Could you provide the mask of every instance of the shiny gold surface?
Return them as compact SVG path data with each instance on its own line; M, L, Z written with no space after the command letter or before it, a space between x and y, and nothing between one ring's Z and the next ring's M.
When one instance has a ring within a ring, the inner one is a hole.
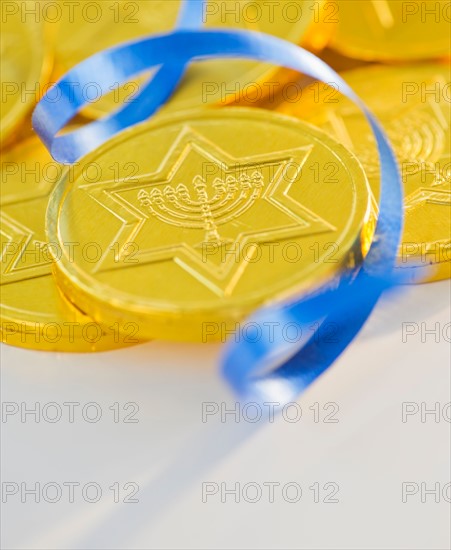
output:
M181 4L181 0L139 0L134 2L102 0L97 10L84 10L79 6L72 15L66 8L58 30L56 45L57 75L60 75L93 53L122 42L151 34L171 31L175 27ZM285 72L271 65L254 61L222 59L194 63L185 74L183 83L161 111L168 112L200 107L205 104L246 102L253 105L272 94L273 90L281 87L286 80ZM266 32L298 44L305 38L306 45L310 45L317 50L325 46L334 25L323 21L324 17L320 8L323 3L312 0L298 0L291 2L269 2L262 0L254 2L232 0L216 1L207 2L204 18L206 28L236 28ZM118 90L98 100L95 84L85 90L88 96L97 100L82 112L88 116L97 117L118 107L123 101L132 102L140 89L143 79L135 79Z
M436 63L397 67L378 66L354 70L343 74L344 79L367 104L381 122L393 145L401 167L405 191L405 228L398 256L398 267L430 267L431 271L420 280L428 281L449 278L451 274L451 78L449 65ZM380 175L376 144L373 135L362 114L352 103L330 87L321 84L303 95L303 100L296 105L285 102L280 108L281 112L294 115L315 124L355 152L362 163L375 196L379 197L379 179ZM419 272L411 277L413 281L420 276Z
M135 325L101 327L68 302L59 291L51 274L53 262L49 250L56 247L45 239L45 216L49 193L62 173L63 167L55 163L37 138L33 138L2 151L0 212L0 304L1 340L9 344L35 349L79 352L109 349L134 343L140 338Z
M1 92L0 119L1 125L0 142L2 146L10 140L11 136L18 127L41 94L44 80L50 69L50 60L44 42L43 24L34 17L23 17L24 11L33 7L36 2L9 2L8 9L2 10L3 18L1 25L0 42L0 66Z
M258 306L317 286L359 261L371 235L369 187L362 168L349 151L314 127L268 111L231 107L227 109L199 110L161 117L127 130L83 159L73 172L60 181L50 199L46 225L50 241L60 242L63 253L61 260L55 264L57 281L66 295L96 319L109 323L124 319L138 323L142 336L178 340L202 340L206 326L225 322L229 328ZM89 261L81 253L85 244L93 241L97 243L100 255L96 262ZM71 262L63 242L79 242Z
M451 11L448 2L432 0L415 0L411 1L393 0L336 0L339 21L329 46L348 56L369 61L416 60L432 58L442 58L451 54L451 31L450 27Z

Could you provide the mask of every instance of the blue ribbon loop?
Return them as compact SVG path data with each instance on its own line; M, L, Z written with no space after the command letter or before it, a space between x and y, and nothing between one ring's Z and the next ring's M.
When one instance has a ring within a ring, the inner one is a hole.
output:
M33 126L56 160L65 163L72 163L123 129L149 118L171 96L189 62L215 58L245 58L268 62L301 72L324 82L335 81L342 93L356 103L366 116L377 141L381 168L381 190L379 214L375 235L368 254L357 273L343 275L336 286L319 289L314 295L294 299L290 302L260 309L246 323L275 323L281 326L291 321L302 326L318 321L320 327L332 323L339 329L333 342L314 337L301 344L288 342L279 336L273 339L265 335L252 344L243 337L226 345L222 361L223 374L241 398L285 402L294 398L335 361L361 329L384 290L396 283L393 270L402 229L403 195L400 175L394 153L384 132L375 118L343 79L325 63L309 52L295 45L270 35L250 31L192 30L199 22L199 12L189 11L198 8L201 2L190 2L184 6L187 28L126 43L93 55L68 72L41 100L33 113ZM136 100L108 116L67 135L55 137L82 108L88 102L79 91L96 76L103 93L108 93L112 84L126 82L152 68L158 69L153 79L144 86ZM60 99L57 103L51 100L55 92Z

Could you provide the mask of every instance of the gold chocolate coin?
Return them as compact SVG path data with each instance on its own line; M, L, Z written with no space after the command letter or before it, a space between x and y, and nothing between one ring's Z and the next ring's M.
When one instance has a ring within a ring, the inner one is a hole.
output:
M220 338L220 327L236 328L236 323L256 308L302 291L310 291L360 261L372 237L370 192L367 180L359 162L347 149L312 126L269 111L232 107L226 109L204 109L158 117L123 132L81 160L70 178L63 176L50 198L47 220L48 237L51 242L80 242L71 259L63 247L62 257L55 265L58 283L67 296L95 319L110 324L125 319L138 323L142 336L174 340L204 340L213 331ZM96 262L89 261L81 252L86 244L94 241L103 252Z
M451 10L450 3L445 1L425 0L404 1L400 0L336 0L339 22L335 29L329 45L344 55L354 58L369 61L385 61L400 60L409 61L433 58L443 58L451 54Z
M61 75L75 65L94 53L126 41L157 33L168 32L175 28L182 4L181 0L139 0L132 2L125 0L105 0L95 5L74 5L71 12L63 1L63 17L59 26L56 50L57 73ZM283 75L290 73L275 66L255 61L218 59L194 63L186 72L182 83L172 97L161 109L166 112L196 108L205 104L245 102L254 104L275 93L285 80ZM221 1L211 0L206 3L203 19L205 28L235 28L266 32L298 44L304 39L315 49L321 49L328 41L333 25L323 23L324 16L321 9L321 3L314 0L297 0L290 2L245 1L227 0ZM150 73L141 79L135 79L101 98L93 76L93 82L82 91L92 101L83 112L88 116L96 118L118 107L123 102L133 102L144 81L149 77Z
M451 72L448 64L433 63L400 67L377 66L358 69L344 73L343 78L367 104L381 122L391 141L400 165L405 194L405 223L401 246L398 252L398 267L412 267L412 282L418 282L418 275L424 282L448 278L451 274ZM364 168L375 196L379 197L380 173L376 144L371 130L362 114L351 101L338 93L337 86L333 87L317 82L306 87L302 96L303 100L296 104L284 103L279 108L281 112L294 115L315 124L356 153ZM426 267L430 268L424 278L420 269Z
M52 274L52 266L60 251L57 244L48 242L45 233L45 217L49 193L63 173L63 167L53 161L45 148L36 137L2 150L1 176L0 250L1 254L0 281L0 316L1 340L8 344L40 350L81 352L105 350L138 342L139 331L135 323L123 323L115 325L100 326L65 299L58 289ZM78 247L76 242L65 244L69 249ZM84 253L87 257L92 251L87 248Z
M36 2L26 1L15 1L2 4L2 20L0 41L1 115L0 120L1 124L0 145L5 145L22 122L25 117L41 94L43 81L50 69L50 61L44 45L44 35L43 26L39 18L30 15L26 16L27 10L32 9Z

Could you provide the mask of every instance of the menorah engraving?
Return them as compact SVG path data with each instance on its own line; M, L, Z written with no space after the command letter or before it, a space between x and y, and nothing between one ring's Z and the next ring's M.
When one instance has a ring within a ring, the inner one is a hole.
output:
M138 194L138 199L142 206L146 207L153 216L166 223L184 228L205 229L204 243L215 243L219 245L227 242L219 236L218 227L240 216L250 208L260 196L264 185L262 172L256 170L250 175L242 173L239 177L228 175L225 179L215 178L211 185L211 192L209 195L207 182L199 175L195 176L192 182L194 190L190 191L182 182L175 187L168 185L162 190L155 188L148 192L142 189Z

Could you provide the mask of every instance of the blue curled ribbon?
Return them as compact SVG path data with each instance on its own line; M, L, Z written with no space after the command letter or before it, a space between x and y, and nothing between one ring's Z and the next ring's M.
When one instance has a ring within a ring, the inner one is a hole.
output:
M395 155L381 126L362 101L336 72L310 52L276 37L259 32L231 30L189 30L185 28L123 44L94 55L73 68L41 99L33 114L33 126L56 160L65 163L72 163L123 129L149 118L173 92L184 70L190 62L213 58L244 58L268 62L301 72L324 82L335 81L342 92L364 112L376 138L381 165L381 189L378 221L372 245L357 274L344 274L336 285L322 288L312 295L294 299L286 303L260 309L245 322L247 327L264 323L282 326L292 322L302 326L318 321L320 329L331 322L339 328L338 338L332 342L313 337L302 343L287 342L279 335L274 338L268 333L251 344L248 330L245 338L243 332L236 342L227 342L222 361L222 373L241 398L285 403L296 397L337 359L361 329L383 292L397 282L393 271L403 223L403 195L400 175ZM74 92L74 83L79 91L96 75L103 94L107 93L116 82L124 83L156 66L159 70L141 91L136 101L123 107L112 114L67 135L54 137L88 102L80 91ZM179 24L192 28L199 24L199 2L185 3ZM49 95L55 89L61 98L56 105Z

